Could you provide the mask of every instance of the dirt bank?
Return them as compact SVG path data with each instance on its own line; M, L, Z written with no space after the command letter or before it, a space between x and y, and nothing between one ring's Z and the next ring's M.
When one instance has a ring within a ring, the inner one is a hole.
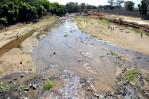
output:
M26 24L20 25L10 26L12 27L5 29L7 30L1 30L0 37L0 74L1 76L9 73L16 72L21 72L26 71L35 73L36 72L36 68L35 66L32 62L32 51L33 47L37 45L38 41L39 40L44 37L47 31L58 21L58 17L52 16L46 16L39 20L39 22L35 23Z
M92 35L93 36L98 38L101 39L112 42L121 47L137 51L142 52L146 54L149 54L149 46L148 48L149 37L144 34L142 38L141 37L140 33L136 32L135 29L130 28L126 27L119 26L111 23L105 20L94 19L87 17L77 17L76 20L78 25L81 29L83 31L87 33Z

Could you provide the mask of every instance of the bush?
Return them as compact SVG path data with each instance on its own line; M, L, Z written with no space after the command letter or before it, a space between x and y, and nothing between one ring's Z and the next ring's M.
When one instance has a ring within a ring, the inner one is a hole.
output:
M60 5L59 4L55 2L56 3L50 3L49 8L49 12L53 13L51 14L55 14L59 16L60 16L64 15L66 11L65 10L64 6Z
M0 18L0 24L5 24L5 26L8 22L6 17L2 17L4 18Z
M135 69L131 69L129 70L125 73L125 77L127 81L132 82L130 81L135 81L139 75L139 71Z
M46 80L48 81L45 81L44 88L45 91L49 91L53 86L53 84L50 80Z
M8 25L11 24L13 24L17 22L32 21L35 19L39 18L44 15L45 15L49 12L53 14L60 15L60 16L65 14L65 8L61 5L60 5L57 3L51 3L47 0L0 0L0 18L3 18L0 20L2 24L4 24L8 23Z

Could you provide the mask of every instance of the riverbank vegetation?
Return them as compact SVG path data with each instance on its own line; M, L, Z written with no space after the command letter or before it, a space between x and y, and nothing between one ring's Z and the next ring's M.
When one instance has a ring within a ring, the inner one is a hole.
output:
M19 22L36 21L36 19L37 19L43 16L49 14L47 13L51 13L57 15L59 15L60 16L65 14L65 10L63 6L58 4L59 3L51 3L47 0L1 0L0 3L0 24L7 25L13 24Z
M85 4L83 3L80 5L77 3L72 2L68 3L64 6L65 5L60 5L60 4L56 2L52 3L50 1L46 0L1 0L0 3L0 27L4 25L6 26L9 25L14 24L18 22L26 22L31 21L35 22L40 18L43 16L47 15L49 13L59 16L62 16L66 14L64 13L73 13L81 11L84 9L85 9ZM97 8L94 6L88 5L87 7L91 9L92 8Z

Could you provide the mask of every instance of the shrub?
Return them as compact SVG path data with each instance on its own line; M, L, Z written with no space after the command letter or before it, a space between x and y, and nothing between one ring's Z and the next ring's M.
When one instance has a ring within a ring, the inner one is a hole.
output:
M51 3L47 0L0 0L0 18L3 18L0 20L1 24L6 24L6 22L9 26L9 24L13 24L17 22L20 22L33 21L38 18L42 16L47 14L49 12L53 14L60 15L60 16L65 14L65 8L61 5L60 5L57 3Z
M139 75L139 71L136 69L132 69L128 70L125 74L125 77L127 81L132 82L130 81L135 81Z
M50 80L46 80L48 81L45 81L44 85L44 89L45 91L49 91L53 86L53 84Z
M4 18L0 18L0 24L7 24L8 22L6 17L2 17Z

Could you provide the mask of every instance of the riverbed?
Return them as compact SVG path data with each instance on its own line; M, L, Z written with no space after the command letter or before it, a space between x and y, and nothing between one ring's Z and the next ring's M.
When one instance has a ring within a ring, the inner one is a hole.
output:
M73 97L78 98L82 96L83 92L81 91L82 89L82 85L80 82L84 79L88 82L92 83L94 91L96 92L105 90L110 91L112 91L116 83L117 67L132 67L144 69L149 69L148 64L149 66L149 56L139 52L122 48L110 42L102 40L97 39L87 34L82 32L78 27L74 20L74 17L70 16L67 16L65 20L56 27L52 29L45 38L40 41L37 47L34 48L33 53L33 60L35 64L37 67L37 73L42 75L46 78L53 77L57 77L61 79L63 83L59 83L59 89L58 89L64 98Z

